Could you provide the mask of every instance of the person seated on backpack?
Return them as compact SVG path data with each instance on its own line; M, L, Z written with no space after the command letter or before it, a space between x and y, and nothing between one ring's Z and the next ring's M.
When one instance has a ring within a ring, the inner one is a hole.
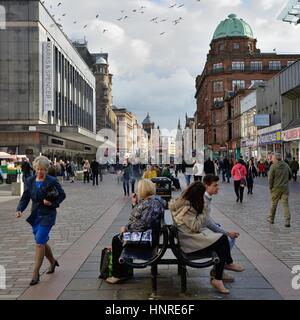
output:
M132 194L132 203L133 209L128 224L120 228L120 233L112 238L112 276L105 280L112 285L128 278L130 268L125 264L119 264L119 258L122 252L123 248L122 234L127 231L132 232L140 232L152 229L153 242L158 244L161 223L166 205L166 201L157 196L155 184L150 179L143 179L138 182L137 194Z

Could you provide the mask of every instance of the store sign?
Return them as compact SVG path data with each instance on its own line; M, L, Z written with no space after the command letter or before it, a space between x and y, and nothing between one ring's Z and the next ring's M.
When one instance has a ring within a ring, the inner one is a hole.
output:
M258 127L269 126L270 126L270 114L257 114L255 115L254 116L254 126Z
M283 132L283 140L286 141L299 140L300 138L300 128L294 128L296 129L291 129Z
M275 131L268 133L263 134L258 136L258 141L259 145L270 144L277 143L281 143L281 130L277 130L279 131Z
M44 109L43 107L44 112L53 111L54 109L54 84L53 63L53 47L52 42L48 41L43 43L43 85L44 101L43 99L44 105Z

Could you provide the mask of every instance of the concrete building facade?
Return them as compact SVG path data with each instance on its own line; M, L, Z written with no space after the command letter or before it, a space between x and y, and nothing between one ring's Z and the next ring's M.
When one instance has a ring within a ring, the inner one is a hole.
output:
M42 153L52 158L75 159L79 160L90 157L96 153L96 148L101 142L96 140L95 77L69 40L40 1L36 0L20 1L14 1L0 0L0 6L5 7L6 17L6 28L0 30L0 146L20 154L26 154L30 159Z

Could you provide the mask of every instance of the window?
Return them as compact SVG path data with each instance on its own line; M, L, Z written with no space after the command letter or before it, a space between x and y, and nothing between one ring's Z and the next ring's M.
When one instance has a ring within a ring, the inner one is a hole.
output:
M213 91L216 92L223 92L223 82L221 81L215 81L213 84Z
M251 80L251 86L260 84L264 83L264 80Z
M222 51L223 51L225 47L224 44L220 44L220 48L219 46L221 52Z
M223 67L223 63L215 63L217 64L213 64L213 72L222 72L224 70Z
M239 49L240 48L240 44L238 43L233 43L233 49Z
M243 80L233 80L232 83L232 90L235 91L239 89L245 89L245 81Z
M288 66L295 62L296 61L287 61L287 66Z
M280 70L281 68L281 62L279 61L269 61L269 70Z
M4 6L0 5L0 31L1 29L5 30L6 28L6 10Z
M252 61L251 60L250 65L251 70L255 70L254 71L258 70L262 70L263 68L263 66L262 61Z
M213 106L216 108L222 107L223 105L223 97L217 97L215 98L214 99Z
M242 61L238 61L236 62L232 62L232 70L244 70L244 62Z
M217 139L217 133L215 128L213 132L214 132L214 143L216 143Z

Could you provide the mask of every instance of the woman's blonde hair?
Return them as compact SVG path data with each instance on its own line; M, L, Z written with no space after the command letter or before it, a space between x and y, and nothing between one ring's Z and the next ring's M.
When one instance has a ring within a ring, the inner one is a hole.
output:
M45 169L46 171L47 172L50 166L50 162L48 158L44 156L40 156L36 158L35 159L33 162L33 168L36 169L38 168L36 167L41 167Z
M138 182L137 194L139 200L142 200L152 195L155 195L156 193L156 187L154 183L151 180L147 179L143 179Z

